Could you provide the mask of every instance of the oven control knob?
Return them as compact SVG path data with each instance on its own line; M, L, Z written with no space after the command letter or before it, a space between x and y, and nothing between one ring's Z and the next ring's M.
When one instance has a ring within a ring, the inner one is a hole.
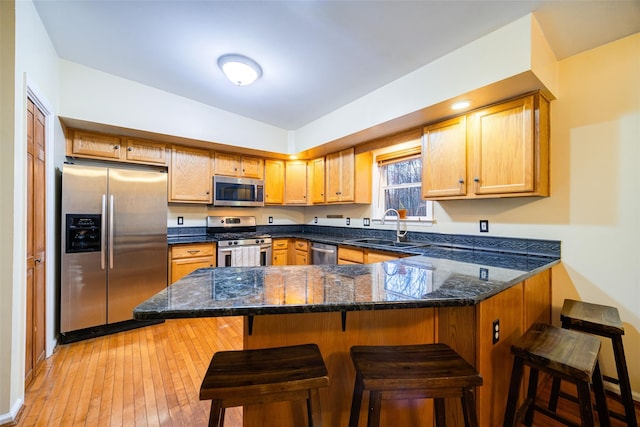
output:
M260 239L256 239L255 242L257 244L261 243Z
M233 244L234 245L238 245L238 241L234 241Z
M233 242L230 241L226 243L230 246L233 245Z

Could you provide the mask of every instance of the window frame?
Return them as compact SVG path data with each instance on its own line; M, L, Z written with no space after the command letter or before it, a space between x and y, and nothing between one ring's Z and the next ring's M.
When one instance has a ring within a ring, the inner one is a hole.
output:
M384 181L385 177L382 168L389 164L417 158L421 158L421 139L388 147L374 152L374 160L373 164L374 174L374 190L377 195L375 203L373 207L372 214L375 220L379 221L396 220L395 215L388 215L384 218L381 217L387 208L385 204L385 191L388 187ZM424 203L425 211L425 215L415 216L408 216L402 220L411 223L423 223L431 225L434 221L433 214L433 202L429 200L420 200ZM421 178L419 183L403 184L393 186L390 188L403 188L418 187L421 195L422 178L423 174L421 173Z

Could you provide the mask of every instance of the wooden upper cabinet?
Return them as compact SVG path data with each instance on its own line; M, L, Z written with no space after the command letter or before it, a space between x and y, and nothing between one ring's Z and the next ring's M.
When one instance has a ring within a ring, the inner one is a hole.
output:
M309 162L308 171L308 175L311 181L310 189L311 193L310 198L311 203L325 203L325 157L314 159Z
M354 184L355 162L354 147L334 153L326 155L326 173L325 177L326 191L326 202L348 202L354 200Z
M536 196L549 196L549 102L541 93L536 93L477 110L461 117L432 125L424 128L423 149L423 198L438 200L468 198L482 198ZM466 119L466 139L462 133Z
M137 162L149 164L167 165L167 153L166 144L156 143L148 141L133 139L127 139L126 143L125 160L132 162Z
M466 116L461 116L456 118L425 127L423 135L422 152L423 165L422 174L422 194L424 198L443 196L464 196L466 192L467 168L467 141Z
M171 155L171 160L169 170L169 202L201 203L208 204L212 202L211 186L212 186L211 162L210 153L208 150L180 146L172 146Z
M67 144L67 156L74 156L90 158L110 160L120 160L123 156L122 143L121 138L115 136L76 130L71 131L71 137Z
M501 104L477 111L470 116L470 135L473 148L473 185L475 194L492 194L534 192L535 147L534 140L535 125L533 95L528 97Z
M264 165L263 159L256 157L243 156L234 154L215 152L215 174L220 175L244 177L249 178L262 179L264 175L263 173Z
M353 147L345 150L327 155L325 162L325 198L326 202L371 203L372 175L372 152L366 152L355 154Z
M283 204L284 200L284 189L285 165L283 160L266 159L265 162L265 173L264 194L265 204Z
M284 200L285 204L307 204L307 163L304 161L287 161L285 165L285 196Z

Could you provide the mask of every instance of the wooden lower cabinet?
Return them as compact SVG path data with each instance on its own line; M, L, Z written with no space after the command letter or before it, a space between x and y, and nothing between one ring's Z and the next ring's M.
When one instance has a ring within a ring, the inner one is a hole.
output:
M368 264L387 261L407 256L388 252L354 248L340 246L338 249L338 264Z
M171 284L199 268L207 268L216 266L216 243L197 243L195 244L189 244L173 245L170 251L169 258Z
M476 389L476 403L478 410L478 421L480 426L502 425L513 361L511 347L512 341L519 337L535 322L551 323L551 270L546 270L472 307L450 307L438 309L438 324L437 333L438 341L449 345L477 368L483 378L483 386ZM446 425L464 426L459 402L455 402L454 408L447 407L447 415L456 421ZM494 342L494 321L499 323L499 338Z
M323 420L329 425L347 425L355 375L348 351L352 345L395 345L440 342L446 343L477 368L485 383L475 391L479 426L502 426L513 359L510 352L511 342L521 335L531 322L550 320L551 298L551 275L547 270L473 306L347 312L344 332L342 328L342 316L340 312L284 314L253 317L252 334L248 335L248 323L245 317L244 336L244 349L301 344L312 341L318 344L325 359L331 380L328 388L320 391ZM244 426L281 427L304 425L306 414L301 405L285 402L265 405L253 405L244 409ZM381 425L433 426L433 402L427 399L408 401L384 401ZM464 426L464 421L458 399L446 399L447 426ZM269 284L273 289L275 302L289 294L295 294L282 274L270 278ZM493 323L497 320L500 325L500 338L493 342ZM363 404L359 426L365 425L367 405ZM323 288L319 282L318 291Z
M272 265L279 266L288 265L289 239L272 239Z
M295 253L295 265L306 265L310 264L309 251L309 245L308 240L296 239L294 243Z

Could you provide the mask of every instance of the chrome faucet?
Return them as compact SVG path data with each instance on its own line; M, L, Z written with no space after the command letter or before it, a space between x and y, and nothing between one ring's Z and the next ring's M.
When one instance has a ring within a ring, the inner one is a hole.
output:
M403 238L404 238L407 232L407 230L403 231L400 230L400 216L397 210L392 208L388 209L383 213L381 221L381 225L384 225L385 221L386 214L390 212L394 212L396 214L397 220L396 242L400 242L402 237Z

